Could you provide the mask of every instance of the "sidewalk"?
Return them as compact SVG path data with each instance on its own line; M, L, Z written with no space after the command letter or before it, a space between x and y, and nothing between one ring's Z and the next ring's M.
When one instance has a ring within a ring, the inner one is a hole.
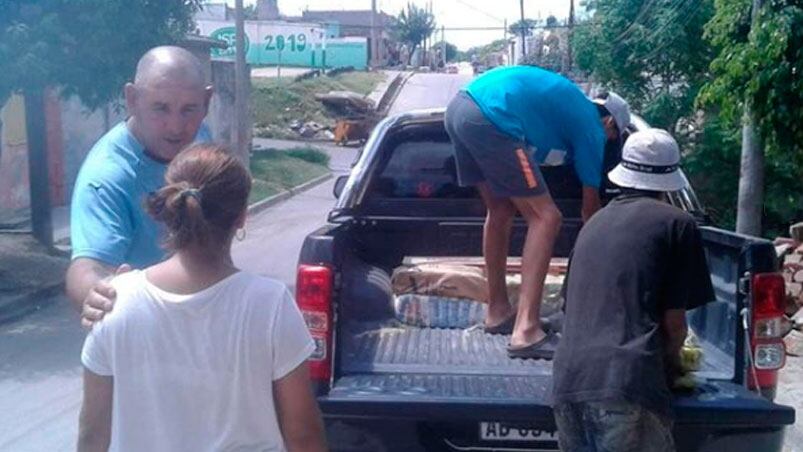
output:
M275 78L279 77L292 79L298 76L306 74L313 70L308 68L286 67L281 67L281 69L275 66L271 66L269 67L252 68L251 75L252 78Z
M787 359L785 367L779 373L779 379L776 399L776 403L787 405L796 409L796 421L794 425L788 427L785 433L784 452L803 452L803 357L793 357L787 355Z

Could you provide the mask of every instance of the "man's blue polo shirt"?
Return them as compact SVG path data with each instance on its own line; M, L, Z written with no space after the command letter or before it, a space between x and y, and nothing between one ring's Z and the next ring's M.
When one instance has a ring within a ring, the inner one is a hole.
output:
M152 159L145 154L142 146L129 131L125 122L121 122L108 132L95 144L83 163L74 186L71 207L71 236L72 258L87 257L115 267L125 262L135 268L144 268L165 259L165 250L160 246L164 237L162 227L148 215L143 206L147 195L163 186L167 165ZM202 124L195 141L207 142L211 140L208 129Z
M471 82L465 89L478 106L485 117L501 131L534 147L534 160L544 163L551 151L565 155L564 160L573 162L576 171L583 185L598 188L601 182L605 135L597 108L573 82L555 73L533 66L507 66L488 71Z

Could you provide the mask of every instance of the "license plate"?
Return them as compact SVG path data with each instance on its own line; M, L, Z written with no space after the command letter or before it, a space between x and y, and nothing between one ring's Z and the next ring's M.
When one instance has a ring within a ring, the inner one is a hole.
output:
M495 422L480 422L480 439L488 441L557 441L557 432L553 430L546 430L517 425Z

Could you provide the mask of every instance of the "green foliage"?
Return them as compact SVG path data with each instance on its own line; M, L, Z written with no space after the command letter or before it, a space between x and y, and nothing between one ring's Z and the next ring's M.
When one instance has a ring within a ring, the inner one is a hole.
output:
M400 41L409 45L410 50L409 54L411 59L415 51L422 41L432 35L436 27L434 16L424 8L421 8L412 3L408 3L406 9L402 10L396 20L393 26L394 33Z
M480 61L484 61L487 56L493 53L507 50L508 41L504 39L499 39L485 45L471 48L465 52L462 59L469 60L473 57L475 57Z
M732 121L740 120L746 101L751 106L768 158L786 160L790 170L797 172L798 181L803 179L803 0L768 0L757 16L758 26L750 28L751 0L716 0L717 14L706 29L707 37L720 53L710 65L714 78L705 88L700 98L702 105L715 105L721 108L724 116Z
M522 28L526 36L531 36L533 33L533 29L539 26L540 22L535 19L524 19L523 21L519 20L510 25L508 29L509 33L518 36L522 35Z
M324 164L314 163L292 155L294 151L284 151L271 148L253 152L250 161L250 167L252 178L252 190L248 200L250 204L293 188L329 172L328 167Z
M706 119L701 135L690 144L684 157L683 166L702 202L715 224L730 229L735 229L741 156L741 133L739 120L724 119L724 115L711 113ZM765 161L765 196L763 225L765 236L770 237L786 235L790 225L803 216L803 187L800 183L799 169L791 159L770 158Z
M11 93L29 88L59 85L65 95L76 94L90 107L97 107L119 96L123 84L130 79L140 56L148 49L157 45L175 43L192 29L192 15L199 5L201 0L1 0L0 6L0 105Z
M691 180L692 185L715 224L733 230L735 225L740 164L740 135L738 124L723 120L715 113L705 119L702 133L686 150L683 163L684 170Z
M572 42L578 67L590 73L593 79L623 94L650 124L672 130L684 148L684 165L702 201L718 224L725 227L734 227L736 214L741 153L741 117L746 102L750 102L758 122L759 132L766 145L764 223L767 235L782 233L790 223L803 216L803 82L803 0L767 0L758 18L760 25L751 31L751 0L587 0L580 5L593 13L591 19L577 26Z
M803 81L800 76L803 69L803 3L799 0L767 0L756 18L757 26L751 28L752 0L715 0L716 13L706 27L706 39L719 53L710 65L712 77L699 96L698 103L701 107L720 109L723 120L728 122L732 130L739 131L746 103L751 106L765 150L765 176L764 217L762 221L767 236L784 234L790 224L803 217L803 111ZM702 148L700 159L708 158L718 152L715 148ZM731 156L736 164L734 172L728 176L736 180L738 172L738 152L736 157ZM736 187L731 196L735 205ZM733 187L736 182L731 181L729 185Z
M628 99L635 110L641 112L652 125L674 131L678 121L692 113L694 100L705 79L709 62L713 57L711 48L701 38L704 27L713 14L713 0L593 0L580 5L594 10L591 20L578 25L573 35L572 44L577 66L590 74L593 79L620 93Z

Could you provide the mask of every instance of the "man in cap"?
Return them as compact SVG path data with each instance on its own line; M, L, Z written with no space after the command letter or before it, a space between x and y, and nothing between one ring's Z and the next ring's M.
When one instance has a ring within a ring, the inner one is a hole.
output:
M621 188L612 183L609 179L607 175L620 162L623 145L628 136L627 126L623 126L621 136L613 138L611 136L606 142L603 155L602 178L599 193L603 205L621 193ZM616 124L630 124L629 110L625 101L615 93L607 91L600 91L592 100L596 104L600 114L604 121L612 121ZM624 113L628 113L627 117L623 117ZM614 116L614 114L619 116L618 120Z
M600 206L599 190L602 173L603 150L606 140L618 140L629 124L630 112L626 102L612 93L600 107L593 104L573 82L557 74L533 66L512 66L492 70L475 79L450 102L446 112L445 125L455 148L458 178L461 185L476 185L488 210L484 228L483 247L487 273L489 302L485 328L487 333L511 334L508 352L510 357L551 359L558 338L543 331L539 317L544 281L552 254L553 244L560 230L562 215L553 201L539 169L539 164L561 164L567 161L572 163L583 187L582 218L587 221ZM505 283L506 263L513 218L518 211L528 223L528 230L522 254L522 281L517 312L509 304Z
M151 48L138 62L134 82L125 85L124 90L128 118L114 127L97 141L83 163L74 187L71 206L71 226L72 260L66 279L68 297L81 312L83 326L90 326L112 308L115 293L106 280L121 268L144 268L163 260L165 251L161 247L161 232L155 221L146 214L142 207L145 196L161 187L167 165L183 148L194 141L209 141L210 137L202 122L207 112L212 90L206 83L201 62L187 50L171 46Z
M553 369L553 403L561 450L568 451L608 450L615 451L674 451L671 429L671 398L669 381L679 368L679 353L687 332L685 311L715 299L699 230L691 215L663 201L664 193L684 188L685 181L678 168L680 156L677 144L667 132L655 128L633 133L625 143L621 162L609 175L611 181L623 188L623 193L596 214L581 230L571 257L565 287L565 319Z

